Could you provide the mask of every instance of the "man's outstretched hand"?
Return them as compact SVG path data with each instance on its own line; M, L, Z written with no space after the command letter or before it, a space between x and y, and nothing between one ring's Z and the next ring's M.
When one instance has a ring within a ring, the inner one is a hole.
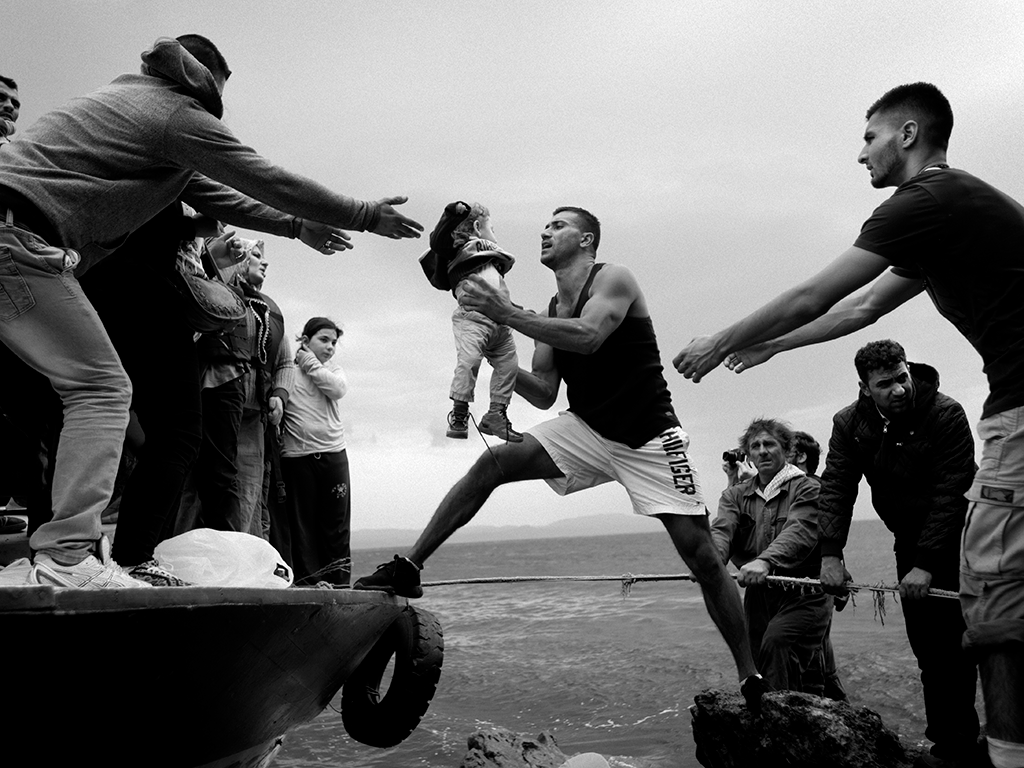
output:
M720 364L725 356L716 350L716 344L713 336L702 336L693 339L673 360L673 367L686 378L690 379L695 383L699 383L701 378Z
M757 344L727 355L724 361L726 367L736 373L740 373L768 361L776 354L769 349L769 343Z
M326 254L347 250L353 247L350 237L346 232L334 226L314 221L302 220L299 237L302 242L317 251Z
M375 234L393 239L414 238L419 238L424 226L398 212L393 206L403 204L409 199L405 196L385 197L379 201L381 209L379 222L371 231Z

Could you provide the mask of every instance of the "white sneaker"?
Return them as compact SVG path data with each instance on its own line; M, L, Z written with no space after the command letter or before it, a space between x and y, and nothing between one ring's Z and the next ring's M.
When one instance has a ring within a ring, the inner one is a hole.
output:
M31 581L36 584L67 588L88 589L127 588L152 588L150 584L133 578L111 559L105 565L92 554L79 563L69 566L58 563L48 554L40 553L35 556L35 560L31 575Z

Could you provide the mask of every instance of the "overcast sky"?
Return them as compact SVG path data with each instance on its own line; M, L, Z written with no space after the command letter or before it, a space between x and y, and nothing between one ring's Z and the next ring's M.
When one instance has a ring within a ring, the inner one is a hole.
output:
M245 2L6 0L0 27L0 72L19 81L22 129L49 109L139 68L139 55L158 37L198 32L218 43L233 72L225 92L225 121L238 137L275 162L357 198L409 195L404 211L431 230L446 203L461 198L489 205L499 242L519 258L507 281L515 301L540 311L555 290L551 273L539 264L539 234L554 207L565 204L588 207L604 224L599 259L629 266L643 286L656 328L670 387L713 511L724 484L719 458L754 416L782 417L827 443L833 414L858 394L852 354L867 341L889 337L902 341L911 359L938 367L943 388L977 421L986 390L980 359L922 295L874 326L843 340L789 353L740 376L720 368L695 386L669 368L670 360L693 336L716 331L825 265L853 242L862 222L893 190L875 190L857 160L867 106L892 86L921 79L936 83L951 100L956 118L949 160L1024 200L1024 88L1024 5L1018 2L680 2ZM355 250L328 258L292 241L268 237L269 274L264 289L281 304L293 335L311 315L329 314L346 329L338 355L351 384L343 404L352 472L354 528L422 527L445 492L484 448L479 435L460 442L444 438L454 357L450 318L455 299L430 287L416 262L427 240L393 241L355 232ZM561 500L538 481L500 489L476 519L488 524L541 524L554 519L629 508L624 491L612 486ZM526 429L551 416L516 398L508 411L517 429ZM487 409L487 364L477 385L476 415ZM520 364L529 367L533 341L518 336Z

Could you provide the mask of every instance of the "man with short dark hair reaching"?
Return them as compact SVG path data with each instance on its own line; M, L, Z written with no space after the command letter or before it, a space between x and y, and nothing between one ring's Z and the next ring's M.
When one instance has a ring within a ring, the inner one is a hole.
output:
M560 496L616 480L627 488L635 513L656 517L665 526L677 550L702 587L707 609L731 649L749 706L757 708L766 685L756 672L737 592L712 543L700 480L687 452L689 441L673 410L646 301L633 274L623 266L595 262L601 227L594 215L579 207L558 207L541 234L541 262L555 273L557 291L545 316L515 307L506 289L495 288L482 278L469 276L461 302L465 305L536 340L531 372L520 368L515 390L539 409L553 406L563 379L568 389L569 411L524 433L523 442L502 444L481 456L467 474L450 490L406 558L398 557L355 583L357 589L390 589L409 598L422 595L419 572L427 558L459 528L469 522L498 485L525 480L545 479Z
M864 224L854 245L817 275L784 292L742 320L713 335L694 339L673 361L678 371L696 382L724 361L736 372L757 365L778 352L839 337L863 328L925 290L940 313L965 336L982 358L990 389L977 431L985 443L979 469L967 495L969 502L961 548L960 593L968 628L963 641L979 661L986 711L986 728L990 760L996 768L1024 767L1024 573L1024 367L1024 206L982 180L947 164L946 153L954 121L947 98L931 83L914 83L893 88L868 109L863 148L857 160L869 170L874 188L897 187ZM870 283L866 292L850 295Z

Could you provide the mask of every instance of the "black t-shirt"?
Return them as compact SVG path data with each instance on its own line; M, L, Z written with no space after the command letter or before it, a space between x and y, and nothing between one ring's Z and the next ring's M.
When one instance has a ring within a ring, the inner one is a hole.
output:
M953 169L937 169L924 172L898 187L894 195L877 208L864 225L854 245L892 261L895 272L903 277L921 277L937 309L968 339L982 357L990 391L983 410L983 418L1024 404L1024 208L1012 198L966 172Z

